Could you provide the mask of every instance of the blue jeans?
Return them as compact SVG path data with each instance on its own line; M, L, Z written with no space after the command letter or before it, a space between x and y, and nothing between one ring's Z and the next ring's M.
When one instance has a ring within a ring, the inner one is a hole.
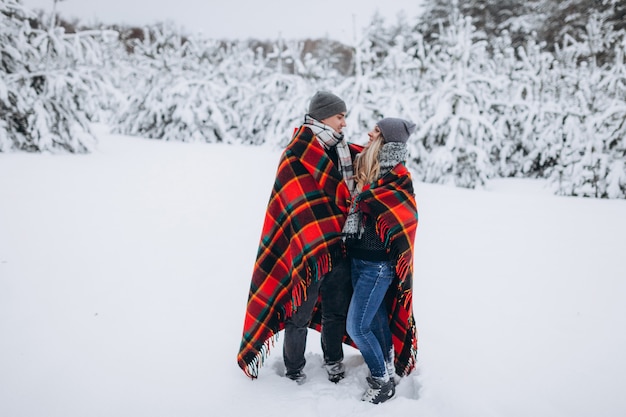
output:
M347 332L357 346L370 370L372 377L383 378L386 373L386 366L385 361L390 359L389 354L392 344L392 338L388 320L388 315L384 302L385 295L394 277L395 271L390 261L370 261L358 259L352 259L352 271L353 293L348 312L347 323Z

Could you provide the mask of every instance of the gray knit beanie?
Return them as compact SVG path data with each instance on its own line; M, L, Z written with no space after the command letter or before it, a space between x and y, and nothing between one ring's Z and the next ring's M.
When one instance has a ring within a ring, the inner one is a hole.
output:
M416 125L409 121L398 118L384 118L377 123L377 124L386 143L393 142L397 142L406 143L411 134L415 131Z
M347 111L345 102L337 96L329 92L323 91L318 91L313 97L310 102L308 114L316 120L320 121L334 115Z

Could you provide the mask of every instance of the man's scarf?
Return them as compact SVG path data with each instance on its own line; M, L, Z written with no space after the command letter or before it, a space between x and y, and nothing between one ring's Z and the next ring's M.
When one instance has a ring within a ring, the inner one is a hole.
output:
M237 359L239 365L247 376L255 379L278 332L284 328L285 320L301 305L308 286L328 273L339 259L344 256L341 234L351 197L350 192L342 175L317 141L312 130L306 126L302 126L296 132L281 156L274 185L267 208L259 246L253 272L244 322L242 339ZM319 330L321 325L318 307L309 327ZM349 146L355 153L363 149L355 145Z
M354 193L355 187L353 167L352 158L348 144L343 139L343 135L336 132L330 127L307 115L305 118L305 126L309 127L313 132L322 146L326 149L333 147L337 150L340 168L344 179L351 193Z
M376 230L386 247L395 266L396 275L385 297L395 353L395 362L396 372L402 376L409 374L415 366L417 354L417 335L412 306L412 285L414 242L418 221L418 215L411 176L404 164L399 164L355 197L355 203L361 211L375 219Z

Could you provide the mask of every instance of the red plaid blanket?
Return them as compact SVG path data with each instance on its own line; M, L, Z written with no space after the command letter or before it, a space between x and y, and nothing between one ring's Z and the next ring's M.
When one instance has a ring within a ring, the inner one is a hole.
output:
M237 359L244 373L252 378L256 378L275 336L284 328L284 320L300 305L309 284L328 273L338 258L344 256L341 234L350 203L350 193L341 173L336 168L309 128L301 127L296 131L292 140L282 154L267 209L252 277L244 322L242 339ZM320 315L315 312L311 327L319 331L321 327ZM363 148L350 144L351 152L355 154Z
M394 348L396 354L395 363L397 373L402 376L409 374L415 366L417 351L417 332L414 319L412 305L412 285L414 242L418 221L418 215L411 175L407 168L403 164L399 164L388 173L361 193L357 198L360 210L376 219L376 228L379 235L389 249L391 257L395 262L396 276L387 293L386 298L387 307L390 314L390 323Z

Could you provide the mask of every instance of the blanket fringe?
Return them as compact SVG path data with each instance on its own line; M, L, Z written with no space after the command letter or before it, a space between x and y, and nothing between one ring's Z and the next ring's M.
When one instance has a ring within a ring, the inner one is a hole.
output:
M417 348L413 347L412 347L410 351L410 357L406 365L402 368L396 371L400 376L405 377L403 376L408 376L415 368L417 364Z
M407 277L411 275L412 269L412 265L409 260L410 255L407 250L405 253L399 254L401 255L395 258L397 259L396 266L396 272L400 280L404 282Z
M379 218L375 225L376 231L386 247L389 247L389 243L391 238L391 232L390 234L391 227L381 218Z
M302 262L305 265L300 270L301 272L304 268L305 274L299 273L305 277L298 276L292 280L291 299L281 307L277 309L278 319L281 320L291 317L301 304L306 300L307 294L307 289L311 283L319 280L332 269L334 257L342 255L341 249L335 252L325 254ZM262 366L269 355L269 351L275 344L279 333L275 333L266 340L252 359L240 359L239 364L245 375L252 379L256 379Z
M304 301L306 301L306 291L310 284L319 280L332 269L333 257L331 254L325 254L318 257L312 262L310 261L304 261L305 265L306 275L305 279L297 279L297 282L292 286L291 305L288 305L285 312L286 317L290 317Z
M402 352L398 350L395 350L396 358L395 362L396 366L396 372L401 376L408 376L415 368L417 363L418 347L418 342L417 331L414 320L410 317L408 324L410 330L409 331L406 336L405 342L405 346L408 345L408 353L401 355ZM398 367L399 362L402 366ZM402 359L399 358L402 356Z
M263 346L259 350L258 354L247 364L242 368L245 375L252 379L258 378L259 371L268 357L270 349L274 347L275 343L278 338L278 334L275 334L264 342Z

